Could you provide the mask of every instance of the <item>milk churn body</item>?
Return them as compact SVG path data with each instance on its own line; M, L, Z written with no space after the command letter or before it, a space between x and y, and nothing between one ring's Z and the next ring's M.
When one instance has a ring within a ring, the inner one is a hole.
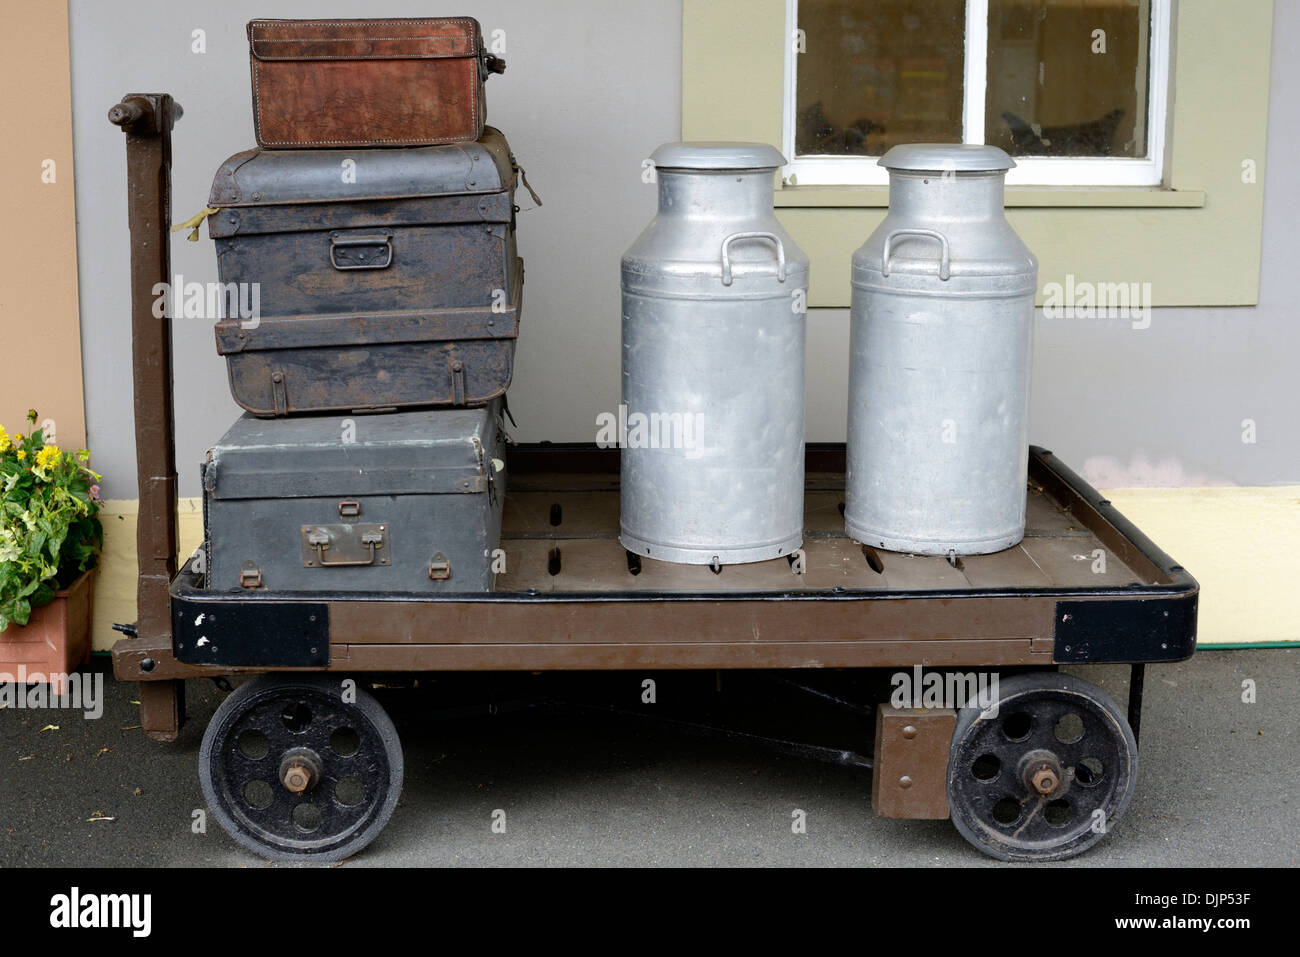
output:
M655 154L660 211L622 260L622 398L628 427L621 455L621 541L637 555L686 564L722 564L760 561L790 554L802 544L803 505L805 301L809 262L773 216L773 175L785 158L766 144L682 144L663 146Z
M872 546L918 554L981 554L1008 548L1022 540L1025 523L1029 387L1036 260L1007 223L1003 210L1003 176L1015 163L999 149L979 146L918 145L893 148L880 162L891 172L889 216L853 256L849 420L845 519L848 536Z

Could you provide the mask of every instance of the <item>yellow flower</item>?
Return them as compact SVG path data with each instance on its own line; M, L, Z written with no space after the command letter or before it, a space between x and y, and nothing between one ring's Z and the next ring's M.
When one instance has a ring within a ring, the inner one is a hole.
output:
M17 461L22 461L26 459L27 453L25 449L19 449L16 453Z
M0 426L0 453L8 451L12 446L11 438L3 426Z
M46 445L36 454L36 466L42 469L48 469L52 466L58 463L62 455L61 449L56 445Z

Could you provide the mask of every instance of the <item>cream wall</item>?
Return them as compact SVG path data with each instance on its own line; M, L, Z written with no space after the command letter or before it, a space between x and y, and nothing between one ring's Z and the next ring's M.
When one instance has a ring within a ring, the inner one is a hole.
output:
M104 546L95 587L91 632L94 650L107 652L121 635L111 629L114 623L136 623L136 592L138 500L109 499L104 502L101 517L104 528ZM201 499L185 498L178 501L178 556L182 562L194 552L202 542L203 534Z
M1198 639L1201 646L1259 645L1300 642L1300 590L1295 587L1291 556L1300 530L1300 486L1259 488L1121 489L1107 490L1106 496L1129 518L1196 577L1200 584Z

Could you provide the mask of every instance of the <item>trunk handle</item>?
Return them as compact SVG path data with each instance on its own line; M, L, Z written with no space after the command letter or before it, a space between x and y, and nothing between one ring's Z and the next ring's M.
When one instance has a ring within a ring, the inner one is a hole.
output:
M368 550L368 558L364 560L351 560L327 561L324 552L330 547L328 534L317 532L313 532L308 535L308 543L314 550L317 556L318 565L322 567L360 567L371 566L376 563L376 553L378 548L383 546L383 537L381 533L370 532L364 533L361 537L361 545Z
M774 233L762 231L751 231L731 234L724 239L721 246L722 278L723 285L728 286L732 285L733 277L729 253L730 244L734 241L744 239L763 239L771 241L776 247L778 266L778 280L783 283L786 279L786 262L784 249L781 239Z
M941 255L939 271L939 277L941 281L947 281L950 277L950 250L948 240L943 234L935 230L919 228L898 228L887 234L884 243L882 257L882 276L887 278L890 274L889 260L892 240L897 236L910 235L925 237L938 240L941 245Z
M381 269L386 268L393 263L392 235L387 234L376 234L372 235L330 235L330 258L331 264L336 270ZM354 247L357 246L383 246L387 255L382 261L350 263L339 263L337 252L340 247Z

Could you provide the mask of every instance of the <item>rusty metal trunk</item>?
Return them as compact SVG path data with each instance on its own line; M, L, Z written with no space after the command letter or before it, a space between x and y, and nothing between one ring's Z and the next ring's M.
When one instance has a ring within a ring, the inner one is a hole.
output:
M221 320L216 323L217 351L227 358L232 395L245 410L262 417L309 412L436 406L481 406L504 394L511 380L522 296L523 266L516 253L514 192L518 169L504 137L491 127L478 142L415 149L286 151L249 150L229 158L216 173L209 205L218 211L207 220L218 254Z

